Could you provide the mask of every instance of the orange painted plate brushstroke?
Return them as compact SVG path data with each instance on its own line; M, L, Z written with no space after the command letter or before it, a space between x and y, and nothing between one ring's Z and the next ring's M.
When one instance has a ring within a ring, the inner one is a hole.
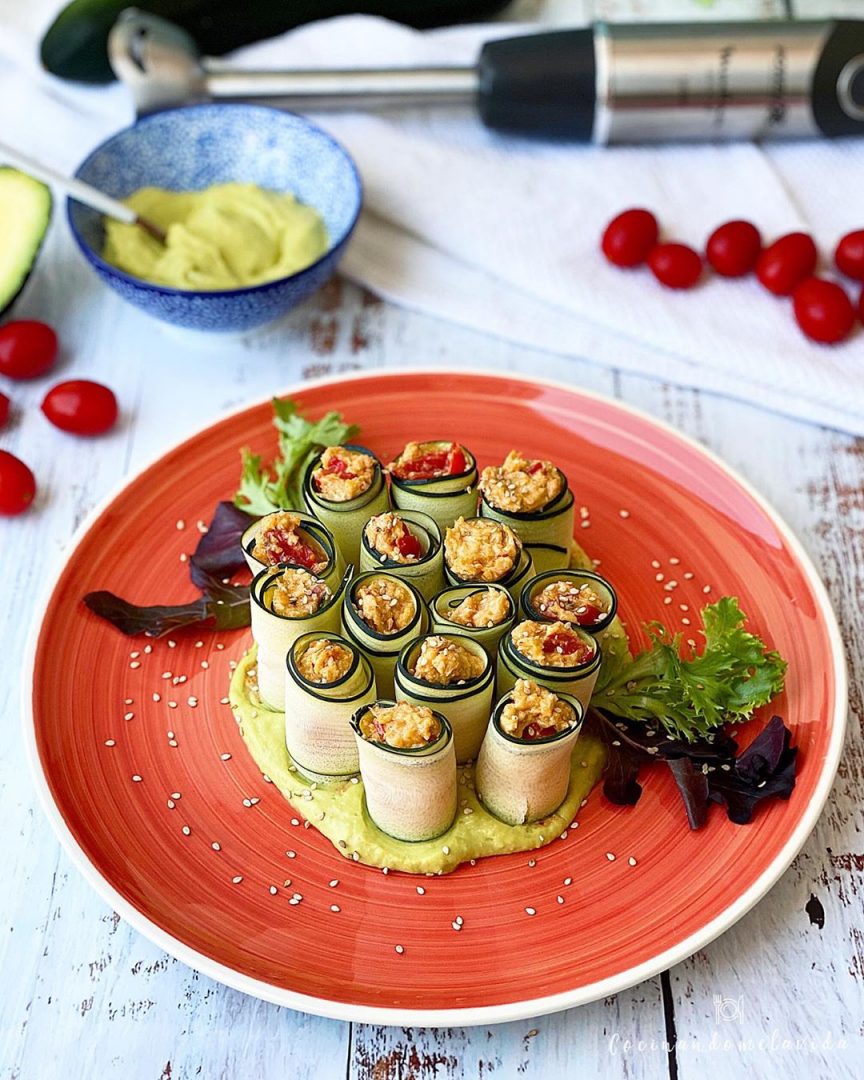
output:
M79 867L105 898L143 933L196 968L252 994L323 1015L392 1023L489 1023L568 1007L630 986L696 950L741 916L778 878L812 829L836 771L845 720L845 669L835 621L810 563L781 521L723 465L671 430L610 401L551 384L485 374L401 372L307 385L290 392L312 418L334 408L362 427L362 442L388 461L411 439L447 437L466 443L482 466L501 461L511 447L560 464L576 494L578 537L619 590L621 614L638 646L642 620L658 618L690 637L704 603L726 593L738 596L753 628L790 661L787 689L756 721L783 714L800 749L798 784L790 800L760 808L751 826L734 826L716 806L704 831L691 833L671 776L660 765L645 776L643 797L636 808L612 807L595 788L574 829L539 852L491 858L440 879L379 872L340 857L255 770L226 703L230 664L248 646L248 632L177 634L176 643L125 638L78 603L88 590L108 588L138 602L178 602L193 596L182 554L195 548L196 525L236 488L239 446L271 454L275 443L269 402L244 409L206 428L136 476L83 528L51 592L32 643L32 672L25 672L25 714L35 775L50 818Z

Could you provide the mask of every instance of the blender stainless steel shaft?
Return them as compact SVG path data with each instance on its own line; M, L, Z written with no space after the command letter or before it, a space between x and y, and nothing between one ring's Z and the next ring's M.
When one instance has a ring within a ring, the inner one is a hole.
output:
M183 31L162 19L132 10L124 13L110 34L109 52L113 70L132 90L140 114L199 100L259 101L300 110L472 104L489 127L526 134L600 143L783 138L864 134L864 21L848 20L739 22L710 24L597 24L591 28L555 31L487 42L474 65L457 66L326 70L250 71L200 56L193 40Z

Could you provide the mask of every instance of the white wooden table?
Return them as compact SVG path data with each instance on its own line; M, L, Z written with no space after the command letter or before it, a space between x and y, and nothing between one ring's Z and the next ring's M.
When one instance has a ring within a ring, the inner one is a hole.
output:
M32 512L0 524L3 601L0 617L0 731L0 831L4 860L0 898L0 1080L122 1077L126 1080L365 1078L384 1080L514 1077L682 1078L727 1077L850 1078L864 1076L864 860L860 813L864 751L860 727L864 642L864 441L794 422L748 406L515 346L388 306L353 286L335 281L275 330L236 343L195 348L164 333L102 289L82 268L58 219L38 272L16 314L47 319L60 329L63 342L61 373L104 380L117 391L124 414L118 429L105 439L76 442L45 424L37 408L46 383L12 387L17 410L12 427L0 433L0 445L30 462L41 492ZM625 993L569 1012L490 1028L431 1030L380 1027L319 1019L256 1001L197 974L145 941L97 898L61 851L35 800L19 731L18 674L38 583L88 509L132 469L221 411L313 376L407 365L422 367L469 365L539 374L605 393L663 418L719 453L770 499L798 533L824 575L841 620L852 670L851 728L843 764L828 806L808 844L774 890L733 929L683 964Z

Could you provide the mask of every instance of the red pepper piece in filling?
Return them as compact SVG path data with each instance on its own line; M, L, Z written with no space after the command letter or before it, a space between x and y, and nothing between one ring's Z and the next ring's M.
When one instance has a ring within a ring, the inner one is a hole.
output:
M449 449L431 451L417 458L396 464L391 469L392 474L401 480L412 480L427 479L450 476L464 472L466 468L466 459L462 447L452 443Z
M422 547L418 538L411 533L407 526L403 526L404 531L397 541L397 546L400 553L404 558L409 558L413 557L418 558L422 555Z
M536 475L543 467L543 461L537 460L532 463L529 467L528 472L531 475Z
M590 654L588 646L580 639L574 635L558 631L549 635L543 642L543 653L549 655L555 653L570 656L576 656L580 659L586 659Z
M575 609L576 621L579 626L592 626L601 621L603 617L608 613L594 604L585 603L580 605Z
M266 545L269 553L274 553L277 557L276 561L296 564L311 570L319 564L320 560L313 548L301 540L296 541L292 539L292 535L279 528L271 528L266 535Z
M333 456L326 467L319 466L320 473L327 475L335 475L347 480L355 479L356 475L348 469L347 463L343 459ZM314 484L315 488L320 491L320 484L316 477Z

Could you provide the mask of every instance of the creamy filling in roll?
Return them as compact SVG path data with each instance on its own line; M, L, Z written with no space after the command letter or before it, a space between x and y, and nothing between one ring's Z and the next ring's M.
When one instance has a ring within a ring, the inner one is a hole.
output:
M528 740L543 739L563 731L570 727L577 719L572 706L561 700L555 693L531 680L518 679L509 699L499 714L499 724L502 731L513 738Z
M544 623L531 620L526 620L516 625L511 634L513 646L527 660L539 666L568 668L579 666L588 662L596 654L596 645L573 631L569 625L563 622Z
M354 591L354 607L363 622L375 633L386 635L398 633L408 626L415 614L415 601L409 589L397 580L392 578L376 577L361 582Z
M609 612L609 605L592 586L586 583L579 584L569 581L552 581L532 597L532 605L537 612L545 617L590 628L602 620Z
M410 481L434 479L463 474L468 466L468 456L461 445L451 442L428 441L430 442L408 442L401 454L389 465L389 472L398 479Z
M512 602L505 593L490 589L479 589L467 596L454 608L443 612L447 620L459 625L471 628L491 628L504 622L511 614Z
M369 489L374 479L376 461L370 455L340 446L326 448L322 454L318 466L312 473L312 483L315 491L325 499L335 502L347 502L359 497Z
M316 574L321 572L327 565L327 556L319 544L301 528L299 517L289 511L281 511L267 516L260 524L260 528L255 532L255 542L250 551L251 555L260 562L269 566L281 563L291 563L299 565Z
M364 533L368 543L373 550L384 558L394 563L405 564L416 563L424 554L423 544L399 514L390 511L371 517L365 527Z
M284 572L265 596L265 601L272 611L281 616L290 617L315 614L331 597L331 593L326 584L315 577L309 572L298 568L290 567Z
M508 513L529 513L541 510L560 495L564 485L562 474L551 462L538 459L529 459L516 450L511 450L501 466L490 466L483 469L479 484L480 491L491 506Z
M430 708L405 702L399 702L391 706L372 705L362 717L359 725L361 733L365 739L399 749L417 749L435 742L441 736L441 723Z
M354 660L354 655L351 649L345 645L325 638L319 638L306 647L296 661L297 670L302 677L311 683L327 685L337 682L348 673Z
M466 581L497 582L507 577L518 564L521 553L521 542L515 532L508 526L500 522L483 518L466 519L461 517L446 531L444 543L445 560L450 571L459 579Z
M483 674L487 665L483 658L455 640L450 639L442 635L433 635L424 639L410 672L414 677L435 685L447 686L456 685L477 678Z

